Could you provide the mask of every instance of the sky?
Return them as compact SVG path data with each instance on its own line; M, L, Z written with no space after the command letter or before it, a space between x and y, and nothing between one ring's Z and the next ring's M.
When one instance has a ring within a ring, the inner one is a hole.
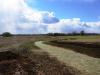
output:
M14 34L36 34L53 33L64 33L79 32L83 30L87 33L100 33L100 0L8 0L0 0L0 34L2 34L4 32L10 32Z

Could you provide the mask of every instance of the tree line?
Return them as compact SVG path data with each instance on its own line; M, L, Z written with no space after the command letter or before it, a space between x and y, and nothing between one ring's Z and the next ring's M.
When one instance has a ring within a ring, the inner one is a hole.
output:
M87 35L100 35L100 34L94 33L87 33L83 30L79 32L75 32L75 31L71 33L49 33L45 35L52 36L73 36L82 35L80 36Z
M6 37L10 37L15 35L18 36L36 36L41 35L46 36L44 35L49 36L73 36L82 35L80 36L87 35L100 35L100 34L94 33L85 33L85 31L83 30L79 32L75 32L75 31L71 33L53 33L41 34L12 34L9 32L5 32L1 34L1 36Z

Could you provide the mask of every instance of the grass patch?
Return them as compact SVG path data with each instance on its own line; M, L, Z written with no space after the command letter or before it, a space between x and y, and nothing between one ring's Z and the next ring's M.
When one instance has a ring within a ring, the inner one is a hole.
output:
M0 61L5 60L10 60L17 59L19 56L18 55L13 53L9 51L4 51L6 52L0 52Z
M100 58L100 44L99 43L95 43L81 42L76 42L64 41L66 42L59 40L61 41L55 40L57 41L51 41L46 43L48 44L55 45L56 46L65 48L70 49L77 52L88 55L89 56L97 58Z
M48 53L44 52L39 52L41 53L33 53L31 58L35 60L33 60L36 64L37 62L36 66L37 64L36 69L38 72L38 74L47 75L79 75L82 73L80 71L75 68L71 67L72 66L67 66L63 63L57 60L57 58L51 57L50 57Z
M63 63L59 61L55 58L54 57L50 57L48 53L42 51L37 47L34 45L34 42L27 42L25 43L24 43L18 46L19 47L10 48L12 53L15 53L13 54L18 55L18 59L15 59L15 61L11 61L9 64L9 62L5 63L2 63L0 66L1 66L0 69L2 69L5 71L0 71L0 73L4 74L6 73L8 75L15 75L17 73L17 69L19 74L20 73L21 75L21 71L23 75L80 75L81 73L81 72L77 70L77 69L70 66L67 66ZM5 66L6 66L9 65L8 68L5 68ZM13 57L15 56L10 56ZM4 56L3 54L2 56ZM3 59L2 61L4 61ZM13 68L13 72L12 70ZM7 70L8 69L10 70Z
M5 47L2 45L0 45L0 48Z
M40 49L38 47L34 45L34 42L25 42L21 44L17 47L14 47L10 48L11 51L19 55L24 56L29 56L31 52L32 49Z

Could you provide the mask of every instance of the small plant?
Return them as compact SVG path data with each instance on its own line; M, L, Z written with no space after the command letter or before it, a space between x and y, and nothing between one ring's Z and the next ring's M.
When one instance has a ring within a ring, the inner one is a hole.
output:
M5 32L1 35L4 37L11 37L12 35L12 34L8 32Z

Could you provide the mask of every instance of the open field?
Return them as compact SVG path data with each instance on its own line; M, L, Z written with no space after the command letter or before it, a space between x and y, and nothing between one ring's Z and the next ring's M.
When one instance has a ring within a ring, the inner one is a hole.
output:
M99 75L100 73L100 36L78 36L72 37L74 36L70 36L66 37L60 38L59 39L47 42L44 43L54 46L56 46L55 49L55 51L48 51L52 54L57 55L57 57L61 59L63 61L67 63L68 63L69 60L69 63L73 63L71 65L75 66L76 64L76 67L80 66L79 69L80 69L84 68L83 69L88 71L88 73L90 69L90 74L88 75ZM58 52L58 50L60 49L60 50L62 52ZM57 49L56 51L56 47L58 47L59 49ZM65 49L61 49L60 48L60 46L61 47ZM67 50L65 51L63 53L63 50ZM63 57L60 57L61 56Z
M78 42L72 41L67 41L61 40L63 41L59 40L61 41L57 40L59 41L55 40L57 41L52 41L49 43L47 44L51 44L56 46L65 48L70 49L76 52L90 56L96 58L100 58L100 43L94 42L82 42L78 41L80 42L76 41Z
M62 62L58 60L58 59L54 57L50 57L48 53L44 51L43 51L34 45L34 42L37 41L44 40L46 41L51 39L51 37L37 36L30 36L32 37L28 36L19 36L15 37L11 37L5 38L1 37L0 40L0 45L2 45L2 47L0 49L0 75L80 75L81 73L80 71L75 68L72 67L68 65L66 65Z
M64 37L61 39L54 40L48 43L50 43L51 44L59 47L59 46L64 48L71 49L72 50L86 55L97 58L100 58L100 36L99 35L97 36L73 36L75 37L71 36Z
M0 37L0 75L99 75L100 73L100 65L99 67L100 61L100 36L43 36L37 35L39 36L22 36L4 37ZM41 44L41 43L37 41L45 41L46 44ZM45 45L47 44L51 44L49 45Z

